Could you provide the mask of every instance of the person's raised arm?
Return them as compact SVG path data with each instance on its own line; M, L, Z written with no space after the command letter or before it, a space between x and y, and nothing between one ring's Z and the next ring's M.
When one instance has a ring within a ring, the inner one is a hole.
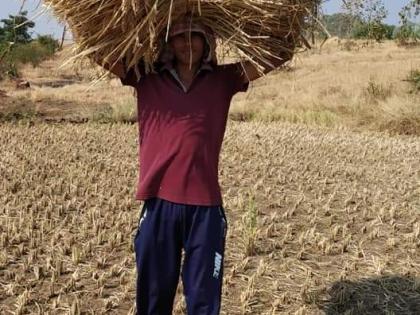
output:
M255 80L259 78L264 74L266 74L282 65L293 58L293 53L288 51L283 51L277 57L273 57L268 61L274 66L272 67L268 65L263 65L264 69L262 73L258 70L256 66L249 61L244 62L242 66L244 72L242 77L245 83Z
M113 61L109 62L104 62L106 63L102 64L102 60L99 60L95 58L92 59L97 63L97 64L114 74L120 78L124 78L126 75L125 67L122 61L117 61L112 67Z
M124 56L121 61L117 61L113 66L113 62L105 62L103 66L100 60L95 60L99 65L108 70L120 78L122 84L135 87L139 81L135 72L134 67L127 69L126 66L127 62ZM145 65L143 59L138 62L137 66L140 72L140 76L145 75Z

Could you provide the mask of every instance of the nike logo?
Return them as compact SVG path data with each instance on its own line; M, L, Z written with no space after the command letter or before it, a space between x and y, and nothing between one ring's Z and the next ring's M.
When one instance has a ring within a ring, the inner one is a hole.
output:
M214 262L214 266L213 277L218 279L220 271L222 262L222 255L220 255L217 251L215 254Z

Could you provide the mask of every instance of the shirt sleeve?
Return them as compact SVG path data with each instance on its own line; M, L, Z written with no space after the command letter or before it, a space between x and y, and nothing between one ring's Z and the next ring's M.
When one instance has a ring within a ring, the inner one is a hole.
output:
M245 92L247 91L249 86L249 82L244 82L243 71L241 64L241 63L237 62L239 63L235 63L224 65L223 67L223 71L225 78L224 78L227 85L232 94L233 95L239 92Z
M132 67L127 71L125 67L125 72L126 74L124 78L120 78L120 80L123 86L124 85L129 86L136 87L140 80L140 78L137 78L137 76L135 72L134 67ZM141 60L137 65L140 72L140 75L143 76L145 75L145 69L143 60ZM123 60L124 64L124 68L125 66L125 60Z

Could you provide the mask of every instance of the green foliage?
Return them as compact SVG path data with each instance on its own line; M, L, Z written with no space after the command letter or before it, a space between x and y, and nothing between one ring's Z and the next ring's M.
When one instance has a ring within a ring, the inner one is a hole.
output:
M27 11L23 11L20 15L9 15L9 18L1 19L0 22L4 24L0 29L0 42L11 42L24 44L32 41L31 35L29 33L29 29L34 27L35 25L34 21L29 21L27 17ZM15 27L23 23L25 23L16 29Z
M323 23L332 36L337 36L341 38L366 39L370 39L380 41L387 39L392 40L396 26L374 21L369 23L365 22L360 16L343 13L336 13L338 14L325 15L321 18Z
M1 63L0 64L0 80L2 80L6 77L12 78L14 77L18 77L19 75L18 69L17 68L15 64L8 64L3 62Z
M38 64L42 58L40 57L46 54L46 48L43 53L38 46L32 44L33 39L28 31L36 25L33 21L29 21L27 17L27 11L23 11L18 15L9 15L8 18L2 19L0 21L1 24L0 29L0 79L6 76L11 77L15 77L19 76L18 69L19 64L31 62L34 66Z
M359 23L355 24L352 30L352 38L359 39L371 39L380 42L386 39L390 40L394 38L393 37L395 27L394 25L390 25L374 22L370 23Z
M420 92L420 70L412 70L409 74L406 80L407 82L411 83L412 87L411 93L416 93Z
M353 26L352 34L354 38L362 38L380 41L389 38L392 26L386 26L383 21L387 17L388 13L385 7L383 0L348 0L343 3L344 8L348 14L358 19Z
M405 5L399 14L400 15L402 27L398 28L395 33L394 37L398 44L403 45L407 45L416 44L420 38L420 27L409 21L411 17L412 18L420 15L420 0L410 0L406 7Z
M394 38L393 36L395 31L396 27L395 25L391 25L385 24L383 25L384 29L385 39L386 39L390 40Z
M54 54L59 47L59 42L50 35L38 35L37 39L36 39L39 44L43 47L47 49L47 50L51 55Z
M402 8L401 12L399 13L401 20L402 24L405 25L408 23L410 18L413 17L420 15L420 0L410 0L408 4Z
M5 36L6 32L4 29L5 28L0 27L0 42L5 40L2 39L4 39L6 35Z
M322 18L322 22L326 28L332 36L337 36L341 38L345 38L350 37L353 27L356 22L362 22L358 18L346 13L337 13L330 15L324 15Z
M18 76L18 72L17 68L15 64L10 62L9 58L12 45L9 43L4 42L0 42L0 80L4 79L6 76L9 77L16 77Z
M20 65L25 64L30 64L34 67L38 66L40 62L49 58L54 54L54 46L45 45L45 43L42 44L36 40L26 44L15 44L11 45L8 43L0 43L0 56L4 56L2 61L0 64L0 78L5 76L10 77L19 77L18 69Z
M14 16L9 14L9 18L0 20L4 24L0 29L0 79L6 77L18 77L19 75L18 71L19 65L29 63L35 67L42 61L53 55L59 46L59 42L50 35L44 35L38 36L36 40L33 40L29 32L29 29L34 27L35 23L26 18L27 11L23 11L20 15ZM26 23L16 28L14 28L22 23Z
M407 45L411 43L416 42L420 40L420 28L419 26L414 24L414 23L407 22L407 23L402 25L402 26L395 29L394 32L394 38L397 42L398 44L403 45Z
M369 30L369 28L367 24L363 23L359 23L355 24L352 30L352 32L351 37L357 39L364 39L368 38Z
M34 41L28 44L16 45L11 56L13 61L12 62L25 64L30 63L33 67L37 66L41 62L46 59L52 55L52 53L49 48L42 45L38 41Z
M343 7L347 13L353 16L357 17L363 22L367 24L375 23L382 24L384 20L388 15L388 12L385 7L383 0L347 0L343 2Z

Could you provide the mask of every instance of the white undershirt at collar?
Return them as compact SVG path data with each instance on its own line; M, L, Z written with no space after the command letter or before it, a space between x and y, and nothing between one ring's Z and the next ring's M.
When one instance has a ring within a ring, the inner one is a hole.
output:
M161 71L166 70L170 71L169 72L173 77L180 85L185 93L189 92L188 91L188 89L184 84L180 78L175 68L172 64L165 64L161 69ZM201 71L206 70L213 71L213 67L209 64L204 64L203 62L195 74L193 80L194 80Z

